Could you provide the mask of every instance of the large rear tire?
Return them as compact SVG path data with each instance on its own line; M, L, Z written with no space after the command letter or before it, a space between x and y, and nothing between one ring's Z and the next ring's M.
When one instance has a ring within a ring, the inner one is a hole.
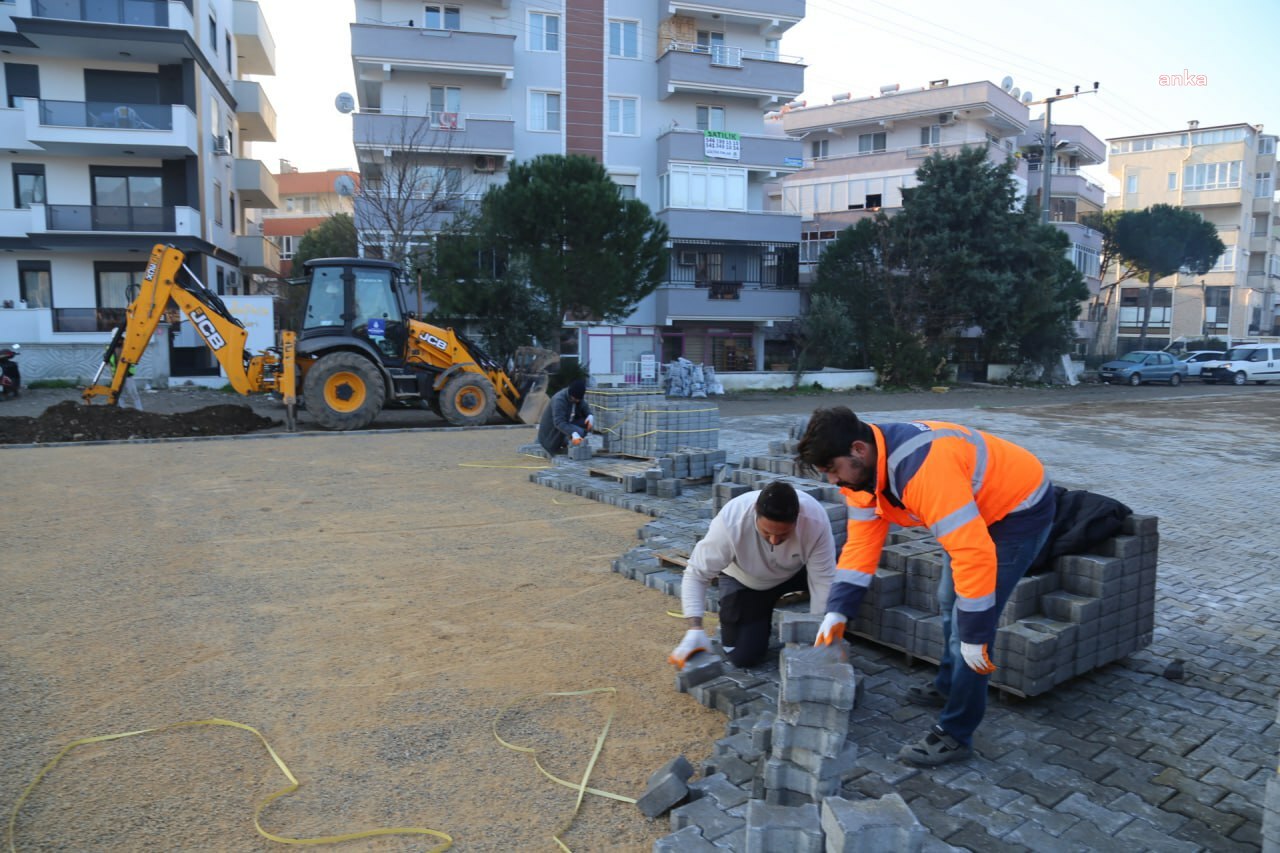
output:
M478 426L486 424L493 416L496 406L496 394L490 381L482 374L465 372L457 374L446 383L439 396L440 411L445 420L456 426Z
M307 412L325 429L342 431L360 429L369 425L383 409L386 391L382 376L368 358L352 352L334 352L322 357L308 370L304 382L304 392Z

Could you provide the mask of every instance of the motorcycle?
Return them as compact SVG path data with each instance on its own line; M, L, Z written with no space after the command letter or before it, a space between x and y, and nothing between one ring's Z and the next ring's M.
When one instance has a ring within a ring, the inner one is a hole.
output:
M8 399L19 395L21 387L21 375L16 359L21 348L19 344L0 348L0 399Z

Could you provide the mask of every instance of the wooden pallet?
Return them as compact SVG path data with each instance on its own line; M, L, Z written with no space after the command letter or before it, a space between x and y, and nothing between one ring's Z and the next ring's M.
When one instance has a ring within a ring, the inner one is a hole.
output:
M609 478L621 483L627 474L642 474L650 466L636 463L618 462L606 462L588 465L587 471L590 476Z
M667 551L663 552L655 552L654 555L662 565L671 567L679 571L683 570L687 567L689 555L683 551Z

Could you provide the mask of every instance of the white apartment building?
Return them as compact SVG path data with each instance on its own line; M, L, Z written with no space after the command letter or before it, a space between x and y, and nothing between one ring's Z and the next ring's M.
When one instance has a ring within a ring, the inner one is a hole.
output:
M936 153L953 154L966 146L986 148L992 161L1002 163L1017 150L1018 139L1028 130L1028 107L1013 94L987 81L953 85L944 78L922 87L903 89L897 84L882 86L878 94L839 93L827 104L789 107L778 118L788 134L804 142L804 168L783 178L782 210L800 215L803 220L800 251L800 273L807 282L815 273L822 253L841 230L882 209L891 213L902 206L902 189L916 185L915 173L924 159ZM1015 177L1022 195L1026 195L1027 163L1019 160Z
M1263 133L1261 125L1233 124L1202 128L1192 121L1187 129L1109 139L1108 171L1121 185L1121 192L1107 199L1107 210L1137 210L1161 203L1187 208L1214 225L1227 251L1206 275L1179 273L1156 282L1146 347L1156 349L1178 342L1212 336L1230 342L1280 334L1276 288L1280 285L1280 209L1276 202L1276 135ZM1137 349L1145 307L1145 281L1130 279L1111 289L1100 310L1101 338L1114 353Z
M357 20L351 27L358 105L353 130L363 184L370 187L408 159L438 180L448 192L428 194L438 214L429 230L438 230L457 206L478 198L488 185L504 181L506 165L542 154L582 154L599 160L625 192L643 200L670 229L671 262L667 280L618 326L568 318L568 353L574 348L596 376L622 373L647 353L667 362L679 355L726 370L760 369L774 358L770 341L780 323L798 318L802 307L796 269L801 217L772 208L768 186L801 166L801 144L762 119L803 91L803 64L781 52L781 36L804 17L805 0L741 0L655 6L644 0L551 0L517 5L495 0L446 5L394 0L356 0ZM363 232L371 223L358 198L356 216Z
M0 111L0 275L0 340L24 343L24 374L83 377L81 363L99 356L112 328L123 323L129 288L139 282L152 245L170 243L187 253L187 265L215 292L231 295L247 293L250 276L278 274L278 254L253 221L255 211L278 206L276 182L264 164L245 155L249 141L274 141L276 116L260 85L243 75L274 75L274 41L258 4L249 0L5 0L0 3L0 50L4 66L4 96ZM217 375L217 363L194 335L181 336L175 326L166 357L174 375Z

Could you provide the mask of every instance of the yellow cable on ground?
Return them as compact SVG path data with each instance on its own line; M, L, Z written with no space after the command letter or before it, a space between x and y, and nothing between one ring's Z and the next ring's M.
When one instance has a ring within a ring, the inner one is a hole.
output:
M544 470L554 466L546 465L527 465L496 463L458 463L458 467L483 468L520 469L529 470Z
M589 787L586 784L603 748L604 742L613 720L616 708L611 707L604 725L598 737L592 754L580 782L576 784L559 778L547 771L537 759L537 749L510 744L498 734L498 723L511 707L531 697L527 695L515 700L503 707L495 717L492 726L495 739L506 748L530 754L537 769L551 781L579 792L572 812L566 822L552 837L561 850L570 853L569 849L558 837L568 831L577 815L584 795L588 793L626 803L634 804L636 799ZM617 692L615 687L606 687L578 691L545 693L540 695L555 697L583 696L601 693L612 693L616 701Z
M179 728L199 726L222 726L235 728L250 732L259 739L277 766L289 781L290 785L267 796L254 809L254 824L259 834L268 839L282 844L303 845L329 844L379 836L400 835L425 835L441 839L442 843L431 849L430 853L442 853L452 846L453 838L442 832L422 827L399 827L368 830L307 839L298 839L279 836L264 830L260 823L261 813L270 803L297 790L300 783L260 732L255 728L246 724L217 718L180 722L153 728L77 739L64 746L53 759L46 764L24 790L12 810L7 830L8 847L11 853L16 853L15 838L16 821L21 807L38 784L60 761L71 750L82 745L105 742L151 733L156 733Z

